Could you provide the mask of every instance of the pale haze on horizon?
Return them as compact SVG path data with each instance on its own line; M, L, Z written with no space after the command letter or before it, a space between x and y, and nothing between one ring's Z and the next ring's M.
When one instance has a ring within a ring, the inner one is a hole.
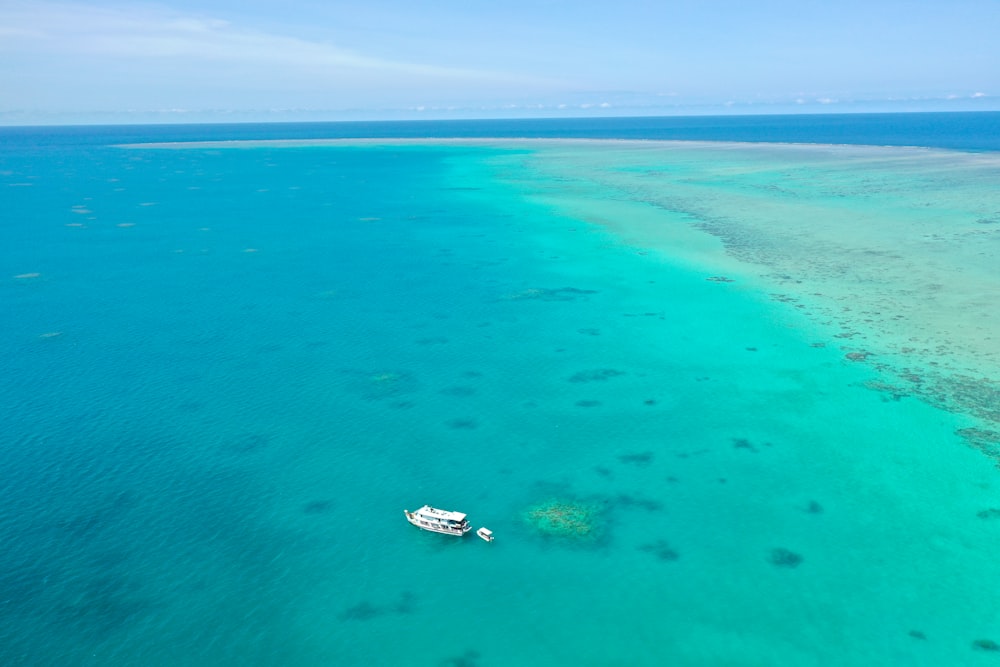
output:
M295 0L283 3L248 0L140 2L0 0L0 124L110 120L299 119L540 116L1000 109L1000 4L994 0L957 0L947 3L877 2L686 2L515 0L503 3L444 0L431 2Z

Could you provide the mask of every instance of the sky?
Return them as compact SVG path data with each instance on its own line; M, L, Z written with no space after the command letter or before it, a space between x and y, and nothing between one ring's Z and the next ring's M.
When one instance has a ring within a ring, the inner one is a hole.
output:
M794 0L601 0L167 0L163 2L0 0L0 124L106 121L301 120L699 114L1000 109L1000 0Z

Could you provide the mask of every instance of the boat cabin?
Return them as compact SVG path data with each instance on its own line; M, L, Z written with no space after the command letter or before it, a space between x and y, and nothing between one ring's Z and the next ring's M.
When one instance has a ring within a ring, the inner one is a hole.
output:
M471 527L464 513L443 510L426 505L413 512L404 509L404 514L410 523L424 530L446 534L461 536L470 531Z

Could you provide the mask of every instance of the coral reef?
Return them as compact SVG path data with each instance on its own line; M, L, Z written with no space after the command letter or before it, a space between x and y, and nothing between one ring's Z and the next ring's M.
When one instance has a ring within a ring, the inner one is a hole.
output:
M658 540L658 541L641 545L638 550L645 552L650 553L660 560L666 562L670 562L675 561L679 558L679 554L664 540Z
M342 611L337 617L340 621L366 621L389 614L397 614L404 615L413 613L416 597L412 592L403 591L397 601L383 605L376 605L369 601L363 601Z
M396 371L378 370L374 371L356 370L345 370L341 372L348 378L348 386L365 400L376 401L399 397L399 396L416 391L420 385L413 374L405 371Z
M462 654L445 659L441 664L444 667L476 667L479 663L481 655L478 651L471 649Z
M530 288L514 294L503 297L508 300L530 300L553 301L571 301L581 297L585 297L597 293L597 290L589 290L570 287L565 287L561 288Z
M985 429L973 428L964 428L956 431L956 434L960 436L972 447L980 451L1000 463L1000 432Z
M307 503L303 508L303 513L309 515L319 515L328 513L333 507L333 503L328 500L315 500Z
M803 560L802 556L784 548L775 548L770 551L769 560L773 565L778 567L795 568L800 565Z
M659 511L663 509L663 504L656 500L651 499L624 493L620 493L614 497L612 502L616 507L627 508L638 508L650 511Z
M870 380L863 383L866 388L882 392L888 394L892 401L898 401L911 395L906 389L884 382L875 380Z
M569 382L578 383L600 381L604 381L617 376L625 375L625 372L612 369L594 369L596 370L580 371L569 378Z
M646 451L640 452L622 454L617 457L620 462L624 464L629 464L639 466L647 466L652 463L655 455L650 451Z
M598 507L592 504L566 499L550 499L529 508L524 515L526 521L539 532L546 536L579 539L597 539L603 531L604 523Z
M987 639L978 639L972 642L973 649L992 652L1000 652L1000 644L993 640Z

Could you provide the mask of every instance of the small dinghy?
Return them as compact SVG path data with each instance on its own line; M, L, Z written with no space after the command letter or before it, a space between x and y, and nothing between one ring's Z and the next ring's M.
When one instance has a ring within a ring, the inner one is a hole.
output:
M488 542L494 541L494 537L492 531L484 527L480 527L476 532L479 537Z

